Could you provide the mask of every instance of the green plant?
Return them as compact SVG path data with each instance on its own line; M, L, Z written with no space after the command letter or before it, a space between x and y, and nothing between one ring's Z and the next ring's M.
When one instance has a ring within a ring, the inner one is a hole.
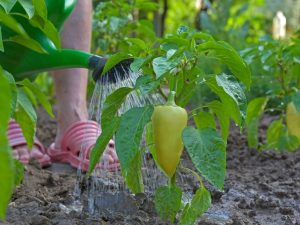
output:
M0 187L0 219L4 219L6 214L6 208L10 200L14 188L21 183L23 176L23 166L17 161L13 160L12 156L12 152L9 146L6 132L10 118L15 118L21 126L23 132L29 148L33 147L37 118L34 108L37 103L37 99L41 103L49 114L53 116L51 106L46 97L36 85L27 80L15 82L14 77L3 69L0 64L0 99L1 103L0 118ZM54 43L60 42L54 37L58 37L58 32L51 26L51 22L47 19L47 9L44 1L33 0L32 2L19 0L17 1L0 1L0 31L4 27L10 30L14 34L8 37L0 32L0 51L5 51L5 43L14 42L38 52L46 52L36 40L32 39L25 29L14 17L21 17L30 21L34 27L42 30L47 35L53 38ZM10 11L14 7L23 7L24 13L16 15ZM49 25L47 29L44 28L45 23Z
M256 93L255 98L248 104L246 124L248 131L248 143L250 147L261 149L265 149L282 151L286 150L291 151L298 149L300 141L292 130L290 125L286 126L286 121L290 121L290 113L287 114L287 106L292 102L298 112L300 112L299 101L300 94L299 90L300 70L300 62L299 58L300 50L300 40L296 38L289 41L277 41L271 40L262 42L255 46L244 50L242 54L246 61L252 65L254 86ZM264 112L271 113L279 115L279 118L272 122L267 131L267 138L266 143L258 143L258 131L259 119Z
M101 120L102 132L90 155L90 162L89 174L91 174L103 152L110 138L115 134L116 150L120 161L122 174L129 189L134 193L142 193L144 189L141 169L142 159L145 149L140 143L144 129L146 129L147 146L155 159L159 149L155 149L151 119L155 106L151 105L130 109L122 115L117 115L118 109L130 92L135 92L139 95L144 96L153 93L160 93L165 99L166 97L162 88L176 92L175 103L182 107L186 107L195 93L196 87L200 85L209 87L215 95L215 99L198 106L189 112L189 118L194 120L196 127L188 126L182 131L182 141L197 171L208 181L218 189L223 190L226 170L226 143L231 118L237 125L242 126L246 113L247 102L244 88L249 89L251 80L249 67L229 44L215 40L210 35L195 31L186 27L180 27L177 34L169 35L162 39L151 42L145 42L141 39L125 40L122 44L122 53L118 53L109 58L103 73L114 65L125 58L135 58L130 68L134 71L143 70L143 76L138 78L135 87L129 88L121 88L112 93L105 101ZM194 224L195 220L203 214L211 205L211 198L209 193L206 189L199 174L187 168L179 167L179 170L185 170L190 172L199 180L200 186L190 203L181 208L181 202L182 192L176 184L176 175L172 177L168 186L157 188L155 195L155 204L159 215L164 219L174 222L176 214L181 211L180 224ZM227 71L231 71L232 75L223 73L213 74L207 74L202 68L202 58L213 57L216 63L221 63L227 67ZM216 117L220 125L220 131L216 125Z

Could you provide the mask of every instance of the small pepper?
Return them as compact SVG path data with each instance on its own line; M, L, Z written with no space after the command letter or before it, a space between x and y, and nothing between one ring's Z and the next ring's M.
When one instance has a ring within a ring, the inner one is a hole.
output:
M171 178L175 173L178 164L184 147L182 140L182 133L183 129L187 126L188 117L187 113L185 109L177 106L174 100L175 96L175 92L171 91L169 95L167 103L164 105L156 106L153 113L152 118L154 136L155 148L156 148L157 160L161 168L165 173L165 174Z

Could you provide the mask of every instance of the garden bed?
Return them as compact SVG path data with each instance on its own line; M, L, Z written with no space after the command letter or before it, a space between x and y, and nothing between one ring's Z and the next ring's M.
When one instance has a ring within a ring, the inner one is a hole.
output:
M247 148L246 137L240 134L238 129L233 129L228 140L227 161L227 174L224 193L212 190L213 207L201 218L200 225L210 225L233 224L237 225L250 224L273 225L285 225L300 224L300 151L293 153L283 153L265 152L261 153ZM12 224L19 225L24 224L41 225L56 224L60 225L79 224L110 224L119 225L126 224L130 225L149 224L166 224L159 220L154 211L152 202L141 195L133 198L136 202L137 212L133 214L123 214L118 212L102 215L92 217L85 213L73 211L66 207L72 204L73 198L72 196L76 180L76 171L66 166L57 165L45 170L41 170L34 163L26 167L26 176L22 185L16 190L8 209L7 216L7 222L1 224ZM39 137L46 144L50 144L55 133L55 122L42 113L40 113ZM191 178L189 183L184 183L192 189L197 185ZM189 158L185 156L184 163L189 164Z

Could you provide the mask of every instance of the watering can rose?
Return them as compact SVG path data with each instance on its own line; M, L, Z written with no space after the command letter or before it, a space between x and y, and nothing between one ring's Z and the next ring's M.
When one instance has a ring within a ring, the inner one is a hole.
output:
M181 155L184 147L181 136L183 129L187 126L188 116L186 110L176 105L174 100L175 92L170 92L168 100L165 105L156 106L153 113L152 118L154 138L158 164L167 176L171 177L175 174L177 166L180 160Z

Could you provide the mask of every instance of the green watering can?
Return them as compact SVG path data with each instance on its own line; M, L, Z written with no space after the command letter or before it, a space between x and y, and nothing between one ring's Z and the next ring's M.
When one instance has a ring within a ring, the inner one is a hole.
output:
M27 48L13 42L5 42L4 47L5 51L0 53L0 64L4 69L13 74L16 80L21 80L25 78L30 78L34 74L40 72L58 69L75 68L85 68L93 70L93 77L96 81L100 76L107 60L106 58L98 56L82 51L69 49L56 49L51 40L40 30L30 25L29 21L19 16L14 17L24 28L31 37L39 42L48 53L48 54L37 53ZM78 0L45 0L48 11L48 18L58 30L60 30L64 22L72 12ZM130 60L124 60L113 68L115 70L120 70L125 73L129 71ZM3 28L2 33L4 39L10 37L13 33L10 29ZM115 76L110 76L109 72L104 76L109 76L102 80L116 83ZM17 12L23 12L22 6L17 3L14 7L12 11Z

